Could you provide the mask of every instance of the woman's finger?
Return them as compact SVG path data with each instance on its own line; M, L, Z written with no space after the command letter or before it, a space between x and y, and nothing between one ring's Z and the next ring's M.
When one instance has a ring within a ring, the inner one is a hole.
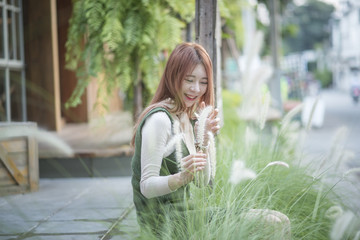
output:
M202 162L206 163L206 155L204 154L196 154L192 155L188 155L192 157L188 159L186 160L185 160L186 158L183 159L183 163L182 167L185 169L189 167L192 164L198 162L202 163ZM194 157L195 156L197 157Z
M199 162L191 164L188 168L187 168L184 170L190 173L195 173L193 172L197 171L197 169L200 169L204 167L205 167L205 163L202 163Z
M200 164L204 163L204 164L206 163L206 159L202 158L194 158L190 160L189 160L183 164L183 168L187 168L193 164L195 164L200 163Z
M212 126L211 131L215 133L216 132L219 130L220 130L220 126L218 125L217 125L213 127Z
M182 163L183 161L184 163L188 161L195 156L193 155L195 154L191 154L187 156L182 159Z
M215 119L217 117L218 113L219 112L217 108L213 110L209 116L208 119Z
M187 156L182 159L182 162L186 162L193 158L201 158L206 159L206 154L202 153L194 153L196 154L191 154Z

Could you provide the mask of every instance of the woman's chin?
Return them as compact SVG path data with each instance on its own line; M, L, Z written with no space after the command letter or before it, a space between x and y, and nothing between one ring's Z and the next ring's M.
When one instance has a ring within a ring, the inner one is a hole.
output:
M185 104L187 108L190 108L194 106L195 102L190 102L192 103L187 103Z

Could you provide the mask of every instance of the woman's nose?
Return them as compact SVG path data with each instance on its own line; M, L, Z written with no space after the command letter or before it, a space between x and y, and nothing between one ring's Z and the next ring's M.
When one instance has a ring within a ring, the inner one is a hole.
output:
M197 83L196 83L192 84L192 86L190 88L191 91L195 92L199 92L200 90L199 84Z

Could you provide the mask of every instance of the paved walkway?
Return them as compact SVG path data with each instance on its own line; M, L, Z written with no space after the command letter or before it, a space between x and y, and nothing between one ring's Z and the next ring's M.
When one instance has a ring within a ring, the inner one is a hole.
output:
M47 240L76 240L109 239L113 240L122 239L135 239L138 234L139 229L136 220L135 211L132 202L132 191L130 181L130 177L123 177L119 178L106 178L58 179L53 180L47 179L40 179L39 191L22 195L14 195L0 198L0 240L6 239Z
M325 113L323 126L319 128L314 128L308 132L304 146L304 153L307 157L302 159L304 165L311 167L317 174L324 173L324 178L327 183L335 186L334 189L350 209L360 215L360 173L346 174L350 171L360 167L360 104L356 105L353 103L349 93L332 89L322 91L320 96L325 104ZM335 135L339 129L342 129L342 134Z

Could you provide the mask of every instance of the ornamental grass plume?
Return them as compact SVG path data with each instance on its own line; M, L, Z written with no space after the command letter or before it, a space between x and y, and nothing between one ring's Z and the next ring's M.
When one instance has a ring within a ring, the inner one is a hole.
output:
M252 170L245 167L245 165L244 161L239 160L235 160L232 165L231 170L229 181L233 184L236 185L240 183L241 181L254 179L257 177L256 173Z
M247 126L245 130L244 140L245 142L246 151L250 151L253 146L258 142L258 135L253 131L251 127Z
M289 166L286 162L280 161L274 161L269 163L268 163L264 169L265 169L271 166L281 166L287 168L289 168Z
M317 105L319 100L319 97L316 97L316 99L311 109L310 115L307 123L306 130L309 131L311 129L313 116Z
M281 166L287 168L289 168L289 166L286 162L280 161L274 161L269 163L259 172L258 176L259 175L269 167L274 166Z
M328 219L333 220L334 220L342 216L343 215L343 211L342 207L338 205L335 205L331 207L325 212L325 215Z
M355 217L354 213L350 211L346 211L336 220L332 228L330 236L331 238L331 240L336 240L347 239L347 237L350 233L351 231L352 223L355 219Z
M294 117L295 116L302 110L303 106L304 105L300 104L298 105L287 113L283 118L281 122L281 127L279 133L279 135L281 135L285 133L287 131L291 121Z
M170 140L166 146L165 149L165 154L173 152L174 148L176 152L176 159L178 166L179 171L181 168L181 164L182 154L181 145L182 135L180 134L175 134Z
M263 93L263 89L266 85L266 83L272 75L273 71L272 67L262 62L258 65L260 53L263 41L263 33L260 31L256 31L251 41L248 46L250 47L245 50L243 65L241 65L242 71L241 85L240 86L239 92L242 96L242 101L240 109L236 110L238 114L241 119L249 119L256 120L259 124L260 127L264 128L263 116L266 120L267 112L267 104L261 101L269 101L269 105L271 99L262 99Z
M356 168L352 168L344 173L343 175L343 179L344 178L351 174L359 174L360 172L360 167Z
M206 121L208 117L212 111L213 110L212 106L208 106L204 108L199 115L198 120L198 124L197 128L196 137L197 144L201 147L205 147L204 144L205 133L206 125Z
M175 120L173 124L173 131L175 136L179 136L175 139L178 140L174 143L176 143L175 151L176 149L176 160L178 165L178 169L182 171L183 170L182 157L182 135L180 129L180 122Z
M266 92L264 96L263 95L262 103L260 108L260 112L258 120L258 124L261 131L262 130L264 129L268 114L269 108L270 108L271 96L269 92Z
M343 162L340 160L342 160L344 156L346 140L348 133L348 128L344 126L343 126L339 128L338 128L333 136L331 146L325 158L321 162L319 166L319 170L321 170L327 163L335 165L335 169L338 169L339 165Z
M330 149L330 151L328 157L329 158L331 163L336 163L335 166L336 169L339 169L338 168L342 161L341 162L344 152L346 151L345 148L347 138L349 129L345 126L341 126L343 127L338 128L335 133L333 139L332 145Z
M216 170L216 152L215 139L213 134L211 133L213 132L208 132L209 142L209 150L211 165L211 175L213 179L215 178Z

